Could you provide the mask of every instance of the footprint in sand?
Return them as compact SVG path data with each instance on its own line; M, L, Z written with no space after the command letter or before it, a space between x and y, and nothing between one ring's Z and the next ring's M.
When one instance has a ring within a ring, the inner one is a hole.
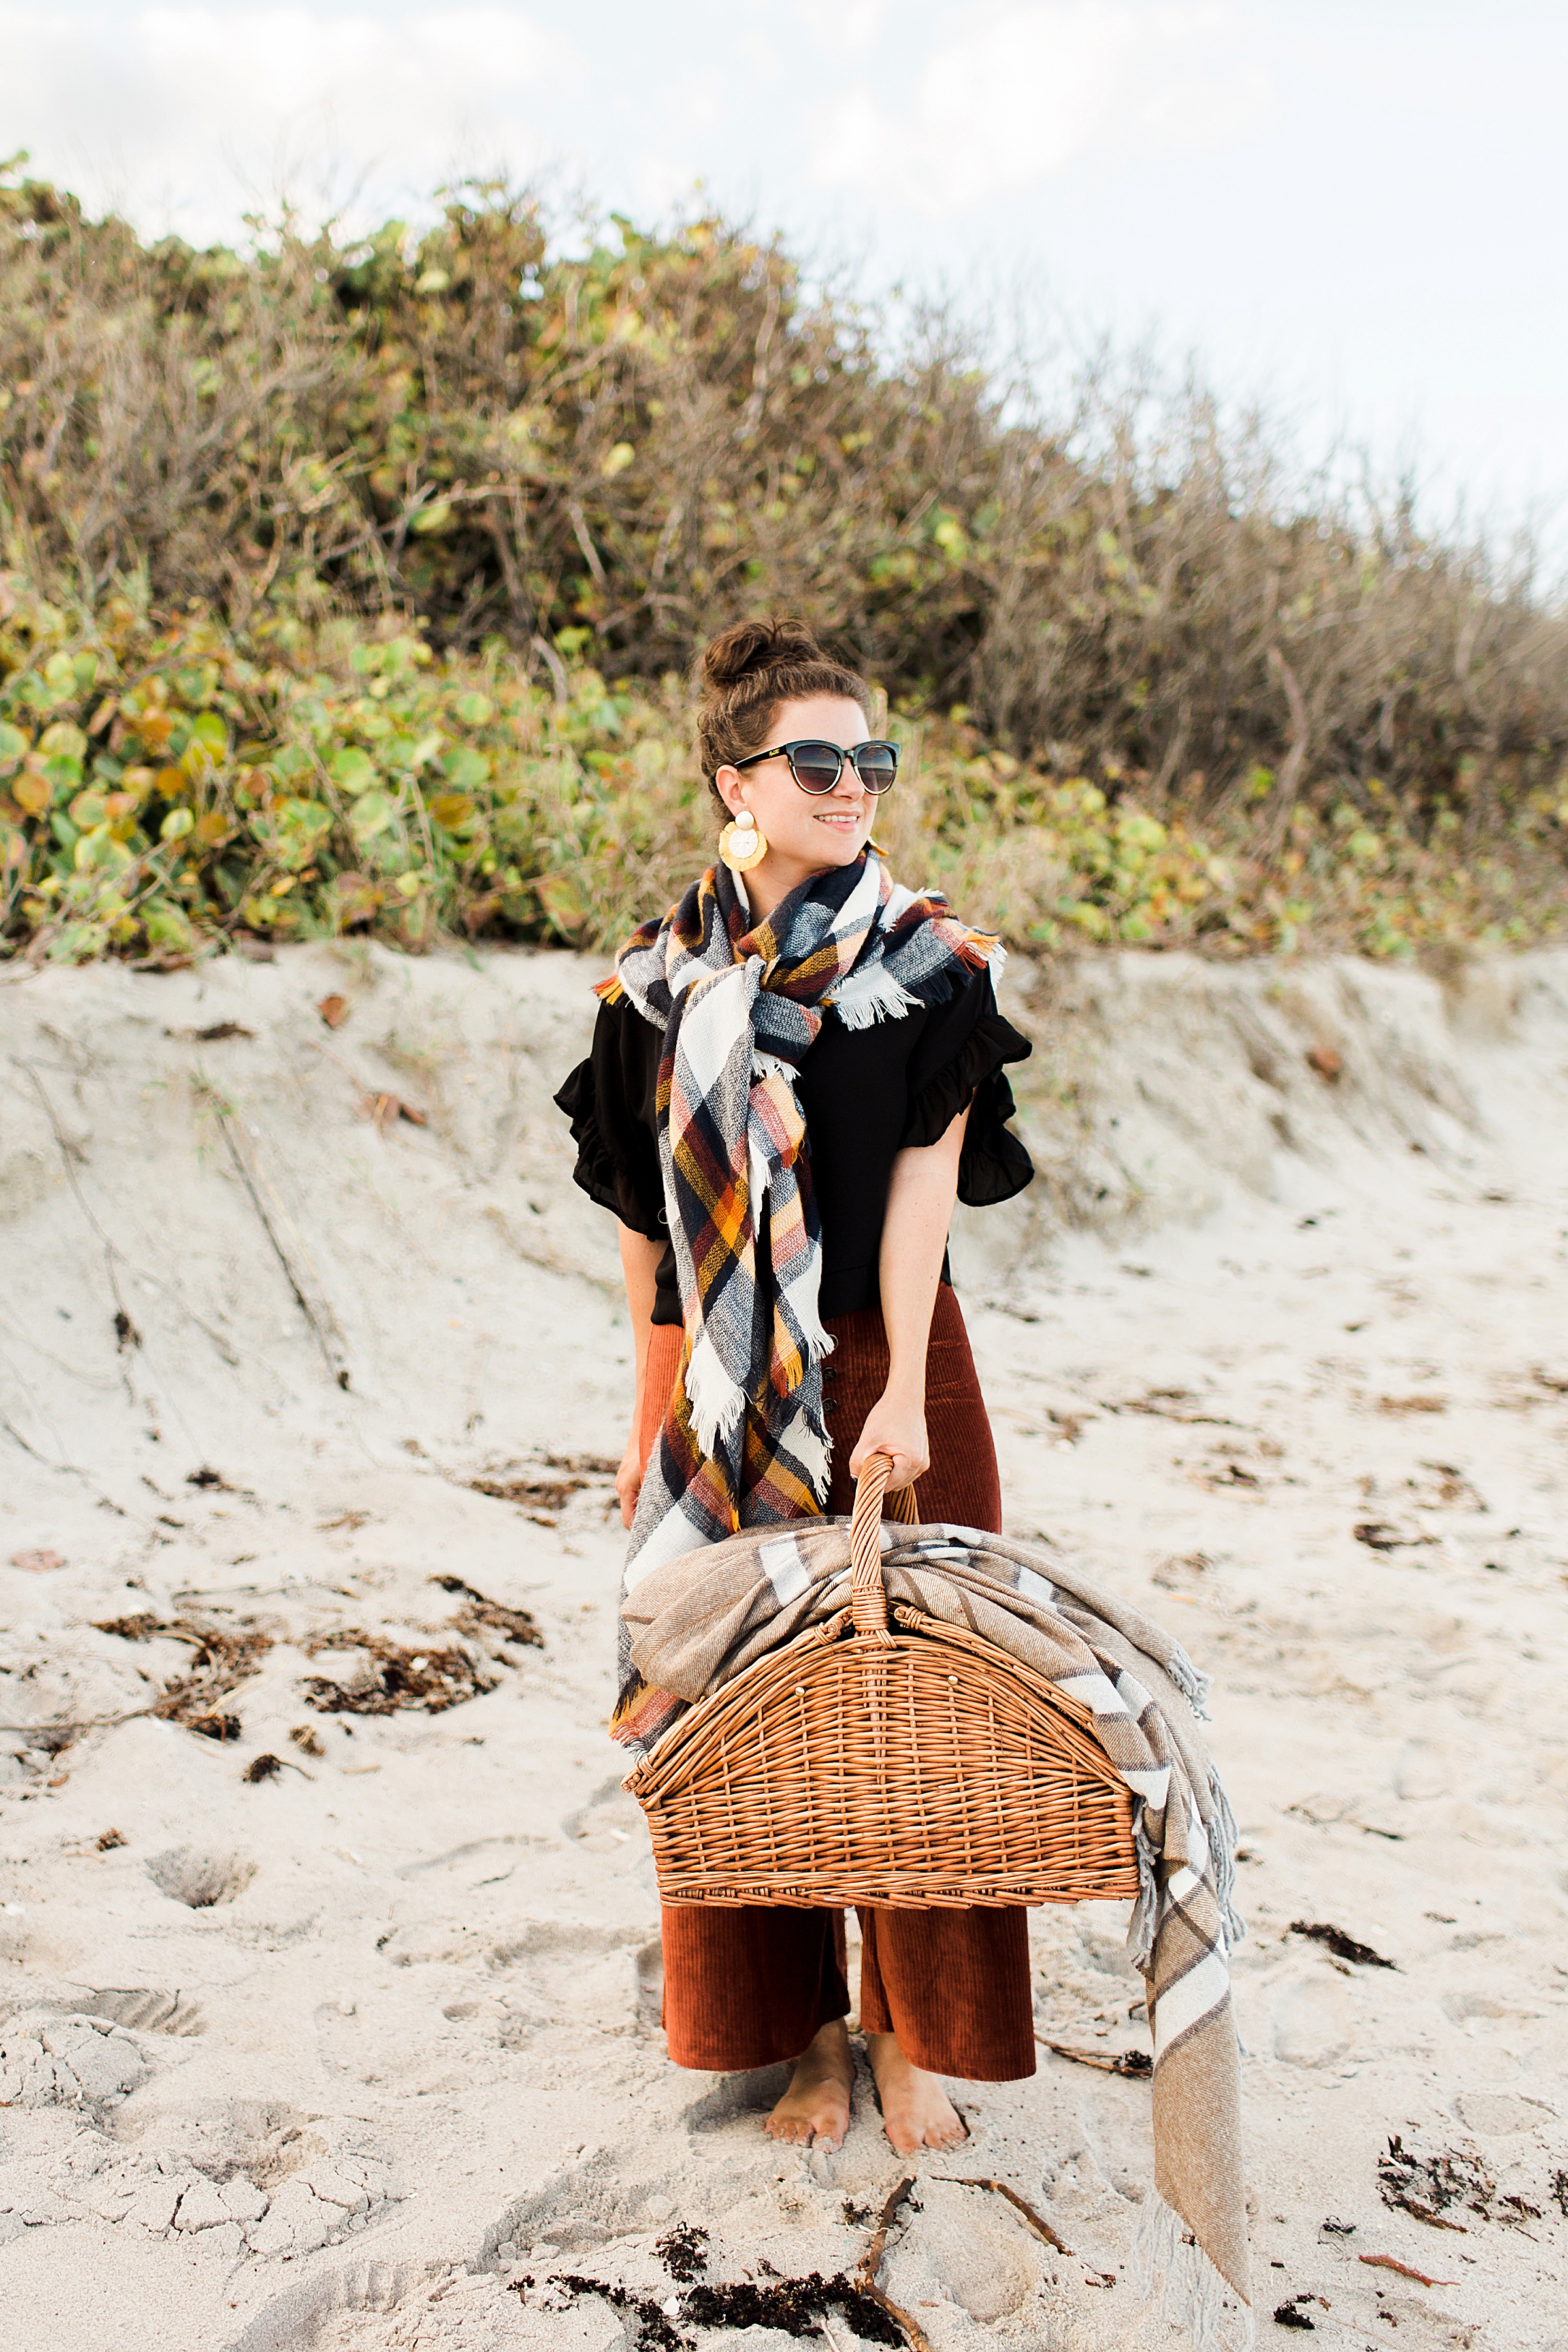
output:
M623 1789L618 1775L604 1782L585 1805L565 1816L561 1823L564 1836L583 1852L616 1860L623 1869L633 1869L651 1856L642 1810Z

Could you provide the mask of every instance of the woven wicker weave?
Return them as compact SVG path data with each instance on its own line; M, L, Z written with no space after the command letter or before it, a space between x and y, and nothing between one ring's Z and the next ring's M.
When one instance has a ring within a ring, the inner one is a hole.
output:
M896 1603L891 1631L880 1569L880 1507L890 1465L878 1454L860 1475L851 1527L851 1607L768 1655L689 1711L626 1782L647 1811L663 1901L842 1906L857 1904L914 1907L1027 1905L1137 1895L1130 1793L1088 1728L1092 1718L1048 1682L984 1640Z

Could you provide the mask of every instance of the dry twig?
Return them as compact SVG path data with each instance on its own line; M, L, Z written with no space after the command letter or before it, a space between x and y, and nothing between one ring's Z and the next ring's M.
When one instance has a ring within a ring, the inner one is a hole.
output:
M856 2282L862 2291L879 2304L906 2334L913 2352L932 2352L929 2339L913 2317L892 2301L878 2284L878 2275L884 2253L888 2234L899 2206L914 2186L914 2176L909 2176L891 2191L884 2202L870 2241L856 2270Z
M958 2185L972 2186L999 2194L1015 2207L1041 2239L1057 2252L1071 2260L1072 2251L1030 2203L1006 2183L993 2178L945 2176Z

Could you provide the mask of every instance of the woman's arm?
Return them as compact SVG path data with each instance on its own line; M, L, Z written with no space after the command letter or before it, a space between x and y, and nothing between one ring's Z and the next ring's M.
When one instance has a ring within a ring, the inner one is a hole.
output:
M961 1154L969 1112L958 1113L936 1144L903 1150L894 1161L881 1236L879 1269L882 1315L889 1346L889 1374L882 1395L868 1413L850 1460L850 1472L857 1476L867 1456L879 1449L893 1455L889 1490L905 1487L930 1467L925 1415L925 1370L931 1323L955 1200Z
M663 1253L664 1244L622 1224L618 1228L622 1267L634 1339L636 1385L630 1433L615 1484L621 1505L623 1526L631 1528L642 1480L638 1441L658 1270Z

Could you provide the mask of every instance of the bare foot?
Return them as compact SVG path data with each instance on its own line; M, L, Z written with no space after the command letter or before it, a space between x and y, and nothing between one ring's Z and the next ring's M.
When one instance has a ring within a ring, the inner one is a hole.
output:
M968 2137L966 2127L935 2076L912 2065L900 2050L892 2033L867 2033L866 2040L868 2055L880 2100L886 2136L899 2155L911 2155L921 2147L948 2150Z
M764 2126L771 2137L805 2147L819 2139L830 2151L841 2147L849 2125L853 2069L847 2028L842 2019L824 2024L805 2053L795 2061L789 2088L774 2107Z

